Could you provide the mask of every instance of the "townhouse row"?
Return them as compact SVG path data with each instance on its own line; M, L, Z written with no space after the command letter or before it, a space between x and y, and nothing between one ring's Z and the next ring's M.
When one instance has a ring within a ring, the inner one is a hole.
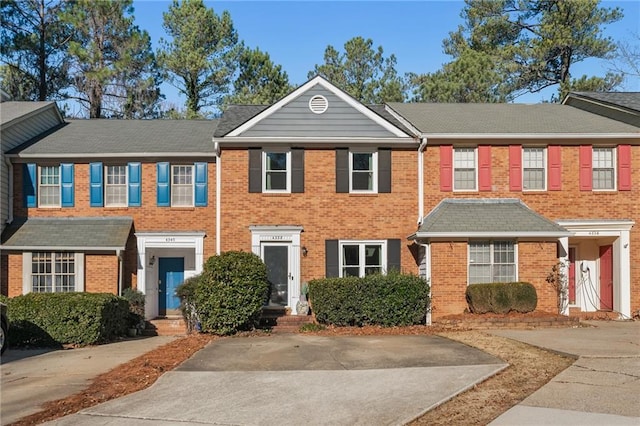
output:
M59 120L35 136L24 130L29 138L4 149L8 195L0 259L2 293L11 296L32 291L97 291L118 293L130 286L145 292L148 318L171 314L179 307L174 288L187 278L199 273L207 257L228 250L253 251L267 263L271 288L269 305L295 309L303 283L318 277L360 275L397 269L427 277L432 287L432 317L461 313L466 307L464 295L467 284L500 281L529 281L537 287L540 310L573 313L613 309L625 318L640 308L640 234L635 226L640 210L640 150L639 99L616 104L577 94L563 105L396 104L364 106L319 76L271 106L231 106L219 120L171 121ZM546 277L559 261L567 278L567 300L560 301ZM2 108L3 128L34 127L29 121L5 121L6 102ZM595 103L601 110L570 104L576 100Z

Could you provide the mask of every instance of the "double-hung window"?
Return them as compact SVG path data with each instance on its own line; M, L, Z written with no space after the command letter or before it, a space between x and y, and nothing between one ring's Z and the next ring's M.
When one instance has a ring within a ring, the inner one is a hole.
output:
M615 163L616 165L615 149L607 147L594 147L592 153L592 185L594 190L615 190L616 174Z
M171 205L179 207L190 207L194 205L194 186L193 165L171 165Z
M386 261L387 257L386 250L386 241L341 241L340 246L340 276L343 277L351 276L362 277L366 275L378 273L385 273L387 269Z
M33 252L31 255L31 291L36 292L71 292L76 291L76 276L75 253L65 252Z
M291 151L279 150L263 151L262 157L263 164L262 171L263 192L282 192L284 193L291 192Z
M453 158L453 189L459 191L473 191L477 190L477 169L476 148L455 148Z
M378 183L377 172L378 167L377 164L377 152L372 150L373 151L350 151L349 156L350 178L350 192L356 193L360 192L369 193L377 193L377 181Z
M536 191L542 191L546 190L546 152L545 148L531 148L525 147L523 149L522 166L522 180L523 190Z
M105 169L106 178L105 189L105 205L108 207L120 207L127 206L127 194L128 190L127 181L127 166L123 165L119 165L115 166L106 166Z
M516 272L516 244L512 241L473 241L469 243L469 263L468 280L469 284L499 282L513 282L517 281Z
M60 207L61 203L60 202L61 189L60 184L60 166L41 166L39 169L39 188L38 186L39 201L38 205L41 207Z

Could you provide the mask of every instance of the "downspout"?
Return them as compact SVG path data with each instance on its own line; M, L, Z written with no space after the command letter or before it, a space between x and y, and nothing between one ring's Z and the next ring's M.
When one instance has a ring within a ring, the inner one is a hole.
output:
M13 212L14 194L14 190L13 185L14 187L13 165L9 158L5 155L5 162L7 166L8 170L8 216L6 221L7 225L13 222Z
M212 138L212 140L214 143L214 149L216 161L216 254L219 255L221 254L221 239L220 235L221 229L221 213L220 209L221 203L221 175L222 177L221 168L221 151L219 143Z
M426 137L422 137L420 140L421 141L418 150L418 211L419 209L418 225L421 224L424 217L424 164L423 153L427 146L428 141Z
M118 296L122 296L123 274L123 250L120 249L116 251L116 254L118 258L119 267L118 280Z

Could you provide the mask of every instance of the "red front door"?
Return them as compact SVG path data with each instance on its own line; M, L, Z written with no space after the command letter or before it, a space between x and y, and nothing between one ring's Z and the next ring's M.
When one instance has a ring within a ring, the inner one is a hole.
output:
M613 252L612 245L599 246L600 256L600 274L599 278L600 284L600 309L605 310L613 310Z
M569 266L568 289L568 304L576 304L576 267L575 263L576 249L575 247L569 247Z

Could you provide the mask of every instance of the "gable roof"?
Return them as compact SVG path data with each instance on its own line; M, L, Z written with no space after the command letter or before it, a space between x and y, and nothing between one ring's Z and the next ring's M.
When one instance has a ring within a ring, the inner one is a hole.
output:
M417 232L408 238L410 239L433 238L521 238L525 237L544 238L550 237L557 238L571 235L567 230L532 210L518 199L444 199L425 217Z
M55 107L59 121L62 122L63 120L58 110L55 102L48 101L42 102L18 101L7 101L3 102L0 102L0 127L4 130L13 125L18 123L27 118L36 114L41 111Z
M316 76L277 102L262 109L258 106L236 106L236 108L229 108L223 115L223 120L223 125L215 135L217 137L238 137L259 123L280 110L306 92L318 87L328 91L355 110L389 132L392 136L404 138L410 137L406 130L398 126L399 122L395 120L391 122L329 82L321 76ZM229 112L229 119L224 117Z
M593 114L589 112L559 104L514 104L500 103L494 104L464 103L390 103L388 106L392 114L396 114L416 127L424 136L431 137L454 138L503 137L571 137L575 138L615 136L622 137L640 137L640 130L633 126Z
M148 156L168 154L173 155L213 155L212 137L218 120L124 120L92 119L90 120L70 120L64 125L51 130L11 150L6 154L22 158L37 157L47 157L51 158L73 156L101 157L116 156Z
M64 217L62 218L40 218L16 219L5 230L2 235L2 249L17 250L37 250L41 249L54 250L121 250L125 248L134 220L130 217L79 217L75 218Z
M570 92L563 101L563 104L567 105L632 125L636 127L640 127L640 92Z

